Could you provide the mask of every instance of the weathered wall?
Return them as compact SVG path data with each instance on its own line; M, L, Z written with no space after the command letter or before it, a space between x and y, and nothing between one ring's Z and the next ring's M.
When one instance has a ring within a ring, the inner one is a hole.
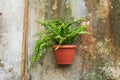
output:
M120 40L119 33L120 27L118 23L119 23L119 11L120 9L118 8L119 4L120 1L112 0L84 0L86 1L87 11L87 17L90 22L90 24L88 28L88 32L89 30L92 34L90 35L92 36L88 35L82 37L83 41L82 40L82 45L85 45L87 48L84 50L83 51L80 47L79 50L84 52L83 55L82 60L84 60L83 67L83 71L82 76L83 74L83 79L88 80L104 80L108 79L109 80L114 79L116 80L120 78L120 71L119 64L118 64L120 60L120 49L119 38ZM89 36L89 40L88 38Z
M37 19L43 20L46 19L54 19L60 16L62 16L66 18L66 19L75 17L76 18L82 17L86 16L86 11L85 2L82 0L43 0L30 0L29 5L29 21L28 38L28 51L28 65L33 54L33 49L35 38L32 37L35 33L43 29L34 21ZM80 80L81 76L81 66L79 54L76 54L74 63L72 64L74 65L66 66L60 66L56 65L53 56L51 48L50 50L46 50L44 55L34 66L30 71L29 66L27 67L28 69L28 79L31 80ZM72 12L71 10L72 7ZM82 12L81 10L82 8Z
M0 13L3 13L0 16L0 80L20 80L21 64L21 49L22 35L23 19L23 0L0 0Z
M114 37L115 41L114 42L116 47L120 47L120 24L119 26L120 18L120 5L118 5L120 2L120 0L114 1L116 0L111 0L112 4L111 5L111 18L112 30L114 33Z
M26 71L26 80L107 80L105 79L111 80L110 78L116 79L120 78L120 71L118 63L120 62L120 41L119 43L120 37L120 33L119 18L120 10L119 6L120 0L29 0L29 17L27 37L27 50ZM57 66L55 63L51 49L45 51L44 53L45 53L43 57L34 65L32 69L29 68L29 66L30 60L33 54L33 49L36 38L32 37L34 34L40 30L44 29L38 25L35 20L38 19L42 20L49 19L56 19L57 17L58 16L62 16L66 18L66 19L71 18L75 18L87 16L89 24L87 31L88 31L92 34L86 35L84 35L79 37L77 42L76 43L78 47L76 51L74 62L72 65L68 66ZM22 38L23 16L23 0L9 0L6 2L5 0L1 0L0 3L0 14L2 11L2 15L0 15L0 80L20 80L21 62L21 50Z

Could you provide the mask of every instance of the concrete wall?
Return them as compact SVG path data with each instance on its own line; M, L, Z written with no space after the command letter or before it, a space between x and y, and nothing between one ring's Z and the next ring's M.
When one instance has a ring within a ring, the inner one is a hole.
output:
M119 15L120 8L119 7L120 0L29 0L29 19L28 24L27 41L27 45L26 76L26 80L103 80L108 79L106 80L119 79L120 77L120 69L118 64L120 61L119 56L120 58L120 45L119 43L120 37ZM45 29L36 23L36 19L44 20L47 19L57 19L58 16L62 16L66 18L67 19L72 18L70 19L76 18L83 17L87 16L87 18L90 23L88 26L87 31L91 32L91 34L89 35L84 35L78 38L77 42L74 43L76 43L78 47L76 51L75 58L73 64L69 66L60 66L56 65L53 56L52 51L51 49L47 50L44 51L44 54L42 58L34 65L32 69L31 70L29 66L30 60L33 54L34 43L37 38L32 37L36 32L41 31ZM20 80L21 64L21 51L22 43L23 21L23 16L24 0L1 0L0 3L0 57L0 80Z
M29 64L30 60L33 54L33 52L34 42L36 38L32 37L36 32L41 31L44 29L34 21L37 19L43 20L48 19L57 19L57 17L62 16L66 18L66 19L76 17L74 18L85 17L86 15L86 11L85 2L82 0L30 0L29 5L29 22L28 35L28 39L27 43L28 47L27 46L28 55L28 66ZM30 71L29 66L26 68L28 69L27 72L28 76L26 77L30 80L80 80L81 76L81 69L80 65L81 65L79 57L76 56L81 55L77 54L75 57L76 61L74 61L73 65L69 66L59 66L55 64L55 62L52 51L51 49L44 51L44 56L35 64L31 70Z
M68 80L71 78L69 73L67 74L66 78L65 77L62 78L63 72L62 73L60 68L54 69L56 67L57 67L54 63L53 57L51 53L49 59L50 62L45 62L48 60L44 59L43 58L42 67L41 64L39 64L32 69L32 71L29 70L29 66L30 59L33 53L33 45L35 40L32 36L39 30L42 30L35 21L37 19L41 19L41 20L54 18L58 16L66 16L66 18L70 16L71 17L76 17L74 18L86 16L85 15L86 10L85 5L85 3L83 3L83 0L70 0L72 1L66 0L59 1L55 0L29 0L29 24L28 28L27 47L27 51L28 55L27 60L27 72L26 76L32 80L37 80L41 79L42 80L45 78L46 74L45 68L47 68L49 64L50 68L50 71L47 73L49 73L46 78L46 80L51 77L52 78L54 78L54 80L57 80L59 76L60 75L61 75L61 78L59 79L65 79L70 77ZM21 64L21 50L23 25L23 15L24 1L22 0L8 0L10 1L1 0L0 3L0 13L2 13L2 15L0 15L0 80L20 80ZM54 77L48 75L55 70L56 70L56 73L53 74L59 74L59 75L55 75ZM80 12L80 7L83 10L81 11ZM70 7L72 7L72 12L70 8ZM75 77L73 76L72 76L73 78ZM47 55L49 56L48 53ZM70 69L73 67L69 68ZM45 65L46 64L48 65ZM46 67L43 67L44 66Z
M20 80L21 64L21 48L22 38L23 16L23 0L0 0L0 13L3 13L0 16L0 80Z

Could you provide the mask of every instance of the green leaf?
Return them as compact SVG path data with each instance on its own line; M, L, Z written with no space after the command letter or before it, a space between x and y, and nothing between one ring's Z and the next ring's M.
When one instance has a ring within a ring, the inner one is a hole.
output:
M70 26L76 26L75 23L79 23L84 20L86 19L82 18L72 21L68 22L70 21L65 21L64 17L63 19L62 17L60 21L56 20L47 20L43 21L37 20L38 23L46 29L43 31L41 31L35 34L34 36L38 36L42 37L37 40L36 41L34 47L34 54L30 62L30 64L31 68L33 64L39 60L42 56L44 49L45 49L53 45L54 44L58 45L56 49L55 50L59 48L60 45L71 44L73 43L76 37L77 36L81 34L85 34L87 33L88 35L88 32L84 31L85 30L87 26L85 25L80 25L80 27L77 27L73 28Z

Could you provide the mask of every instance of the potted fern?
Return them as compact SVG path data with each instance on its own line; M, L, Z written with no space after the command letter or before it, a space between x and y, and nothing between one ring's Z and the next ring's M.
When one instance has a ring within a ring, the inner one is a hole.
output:
M36 62L42 57L42 54L43 50L49 47L52 47L53 49L55 59L57 64L72 64L72 63L74 56L76 45L73 45L73 43L77 36L81 34L88 33L83 30L85 30L87 26L85 25L80 25L80 23L78 27L75 27L74 25L75 23L79 23L83 21L84 20L86 19L82 18L72 21L65 21L62 17L60 21L58 20L49 20L43 21L37 20L38 23L44 27L45 27L45 30L43 31L38 32L38 33L34 35L36 36L40 36L40 37L37 41L36 39L34 50L34 54L31 60L30 66L31 64L31 66Z

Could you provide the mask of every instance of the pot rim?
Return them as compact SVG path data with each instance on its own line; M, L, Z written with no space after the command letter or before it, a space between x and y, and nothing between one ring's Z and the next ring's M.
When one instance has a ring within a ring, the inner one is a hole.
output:
M58 48L76 48L76 45L62 45ZM53 45L52 48L55 48L59 45Z

